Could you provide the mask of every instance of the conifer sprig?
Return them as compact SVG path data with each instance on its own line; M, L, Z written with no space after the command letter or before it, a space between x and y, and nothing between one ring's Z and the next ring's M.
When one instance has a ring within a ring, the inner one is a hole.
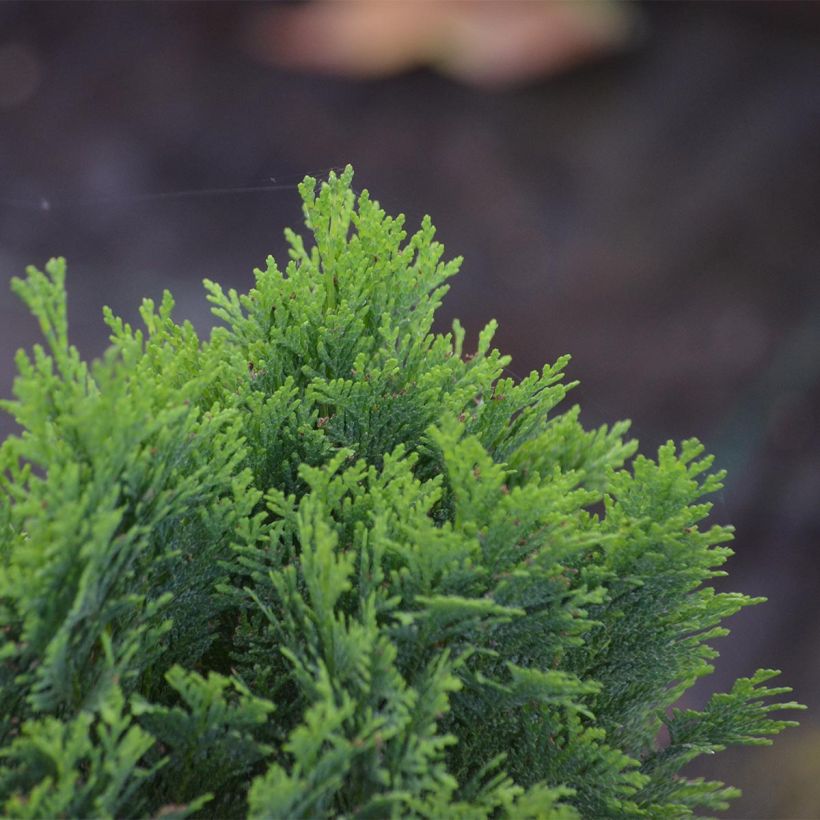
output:
M434 333L433 317L461 260L446 262L428 217L412 237L366 193L353 194L351 168L319 185L310 177L300 186L309 241L288 230L291 257L283 273L270 258L247 295L205 282L219 325L206 340L173 318L173 297L142 303L143 331L105 311L112 347L89 367L69 343L62 259L12 284L39 321L47 345L18 355L14 400L2 402L23 430L0 445L0 807L9 817L539 817L676 817L723 809L735 790L680 775L688 761L733 744L760 744L793 722L771 718L773 710L801 708L764 684L776 673L763 669L711 699L703 711L670 710L684 692L710 670L725 617L759 600L709 587L730 554L731 527L703 524L721 480L697 441L664 445L655 459L637 456L625 422L585 431L576 406L562 411L568 356L519 381L502 377L509 360L492 347L493 322L479 334L476 352L465 354L463 327Z

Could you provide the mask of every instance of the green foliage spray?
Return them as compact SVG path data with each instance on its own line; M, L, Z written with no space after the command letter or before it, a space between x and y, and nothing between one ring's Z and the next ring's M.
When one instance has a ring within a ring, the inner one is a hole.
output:
M12 284L39 321L47 345L18 355L15 400L2 403L23 429L0 446L0 807L8 817L659 818L725 808L735 789L678 775L692 758L735 744L759 744L792 722L770 719L770 710L798 707L770 699L790 690L765 686L775 672L763 669L695 712L671 709L683 692L710 671L723 618L760 599L717 592L707 584L730 554L727 526L698 527L710 510L700 499L722 486L696 440L662 446L655 461L636 454L625 423L585 431L576 408L556 410L571 386L562 381L567 357L519 381L501 377L509 359L491 347L494 323L481 332L476 352L465 356L460 324L445 336L431 333L433 315L460 260L445 263L428 217L412 238L366 194L353 195L350 168L318 187L310 177L300 186L311 244L289 231L290 260L283 274L271 258L246 296L205 282L219 326L203 341L189 323L174 323L171 296L141 305L142 331L105 312L113 343L102 359L88 366L67 339L63 259Z

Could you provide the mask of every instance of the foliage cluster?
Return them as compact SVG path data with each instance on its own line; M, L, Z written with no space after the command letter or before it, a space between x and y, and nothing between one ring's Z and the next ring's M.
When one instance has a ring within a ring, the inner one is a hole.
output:
M672 708L683 692L710 671L723 619L755 600L708 586L729 555L727 526L701 526L710 508L701 498L722 486L696 440L662 446L654 460L637 455L625 423L586 431L576 408L557 410L571 386L562 380L567 357L519 381L503 376L509 359L491 347L494 324L481 332L475 353L465 355L461 325L444 335L432 331L433 317L460 260L446 262L428 217L408 240L401 217L389 218L367 194L353 194L350 169L319 186L310 177L300 186L311 244L289 231L290 261L282 273L271 258L246 296L205 281L215 315L225 323L203 341L191 325L173 321L171 295L141 305L142 331L105 311L112 346L100 360L87 365L68 341L63 261L57 258L13 285L39 321L47 346L18 354L14 400L2 403L23 429L0 446L0 808L9 817L541 817L674 817L725 808L734 790L678 774L691 759L736 744L760 744L791 722L770 718L770 710L796 707L770 699L789 690L766 687L774 671L759 671L697 712Z

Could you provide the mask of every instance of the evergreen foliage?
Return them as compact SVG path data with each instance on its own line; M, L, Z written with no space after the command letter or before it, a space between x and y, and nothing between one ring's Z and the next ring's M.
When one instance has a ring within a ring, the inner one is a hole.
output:
M689 760L732 744L759 744L793 722L770 718L771 710L799 708L765 685L774 672L762 670L712 698L702 712L672 709L683 692L711 670L723 618L758 600L709 587L729 555L730 527L702 525L711 507L701 499L722 485L698 441L663 445L654 460L637 455L625 423L585 431L576 408L557 410L571 386L562 380L567 357L518 382L502 376L509 359L491 347L493 323L480 334L476 353L464 354L464 329L432 333L433 315L460 260L446 262L428 217L411 237L365 193L354 196L351 169L319 186L308 177L300 188L313 245L289 231L290 260L283 274L271 258L246 296L205 281L214 314L225 322L202 341L189 323L174 323L172 296L142 303L143 331L105 311L112 345L103 358L88 366L68 340L63 259L12 283L39 321L47 345L18 355L14 400L2 403L23 429L0 446L0 808L8 817L501 817L536 818L675 817L724 809L735 790L679 775Z

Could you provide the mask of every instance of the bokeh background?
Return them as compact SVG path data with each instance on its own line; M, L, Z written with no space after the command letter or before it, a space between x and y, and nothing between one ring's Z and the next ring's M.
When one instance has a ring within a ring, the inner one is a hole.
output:
M588 425L629 417L645 452L669 438L699 436L731 475L716 502L715 519L737 526L736 554L723 587L770 599L734 618L714 675L686 697L690 706L761 665L778 667L811 711L772 748L731 751L693 766L691 772L727 780L745 791L727 817L820 818L820 223L820 5L799 3L635 4L399 1L263 4L1 3L0 8L0 396L11 393L14 350L37 341L36 325L8 291L10 277L59 253L69 260L69 306L73 341L90 357L106 346L103 304L134 321L140 297L173 290L179 315L205 330L211 323L200 283L205 276L244 290L269 251L284 259L283 228L301 221L296 181L351 161L359 187L367 187L390 212L405 211L411 226L429 211L450 254L467 259L441 311L440 329L459 316L473 338L490 317L500 320L497 342L521 375L567 351ZM13 429L3 417L0 436Z

